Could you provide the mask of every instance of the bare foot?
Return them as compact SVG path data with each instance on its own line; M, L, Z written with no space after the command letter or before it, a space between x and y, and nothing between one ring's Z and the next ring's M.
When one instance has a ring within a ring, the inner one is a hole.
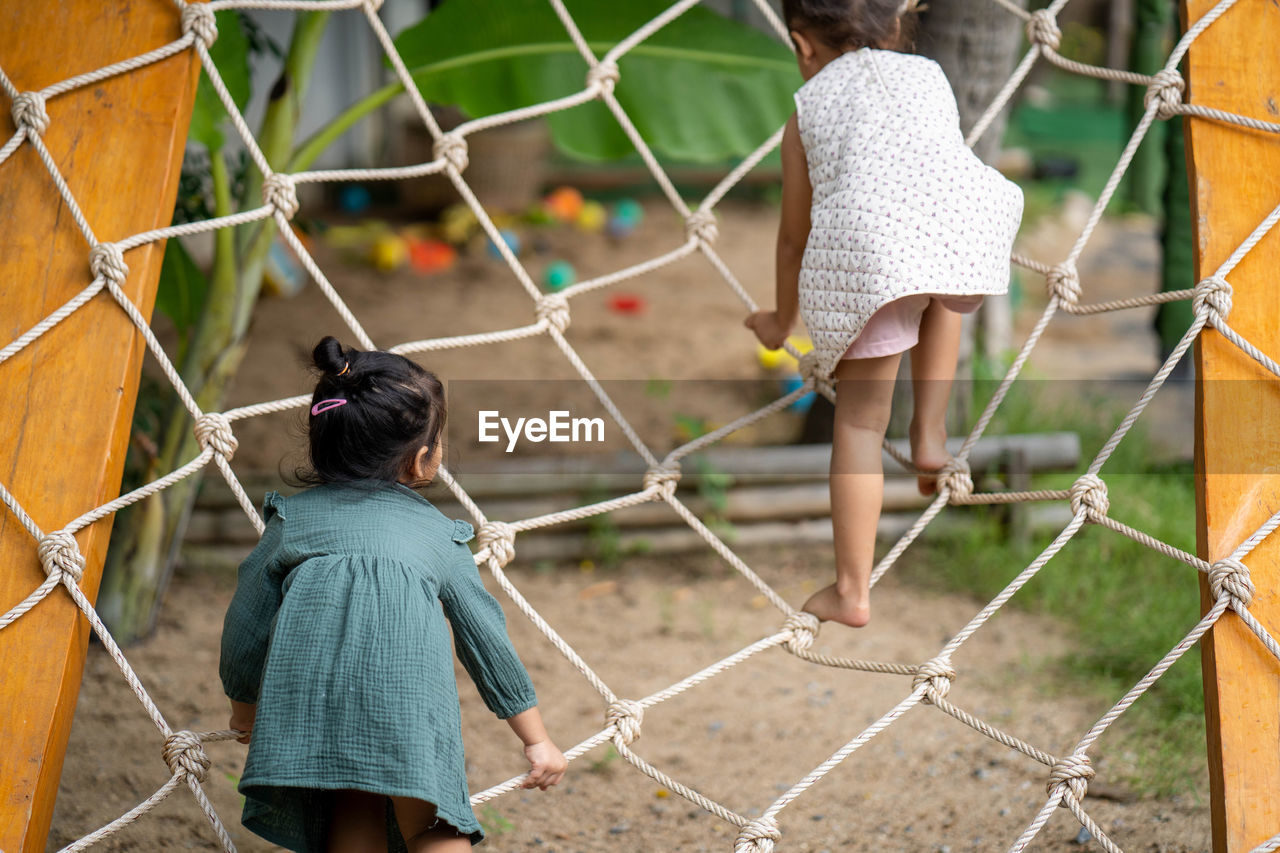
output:
M854 596L845 596L841 594L834 583L813 594L801 609L816 616L821 620L841 623L854 627L863 627L870 621L870 609L869 602L865 593L860 599Z
M946 429L919 429L913 421L909 430L912 462L919 471L939 472L951 457L945 447ZM917 484L920 494L928 496L937 493L937 472L927 475L918 476Z

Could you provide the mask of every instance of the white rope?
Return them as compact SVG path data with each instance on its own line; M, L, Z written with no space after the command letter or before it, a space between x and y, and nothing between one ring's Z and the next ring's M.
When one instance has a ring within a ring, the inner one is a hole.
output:
M271 220L361 346L375 344L288 224L297 210L296 183L392 180L444 173L451 181L531 301L535 322L496 331L401 342L390 350L407 354L508 342L545 334L556 344L647 465L638 489L612 498L510 522L491 521L447 469L437 474L479 526L476 561L487 566L504 593L605 701L604 727L565 753L571 761L608 742L637 770L739 829L733 848L740 853L767 853L782 836L779 816L789 804L914 706L929 706L1049 769L1046 802L1010 849L1025 850L1058 807L1064 805L1107 851L1120 850L1081 805L1093 771L1087 752L1104 732L1230 609L1269 653L1280 659L1280 645L1248 609L1255 593L1245 558L1280 526L1280 511L1270 517L1228 556L1211 564L1112 518L1102 469L1195 339L1209 325L1261 368L1280 377L1280 365L1230 326L1232 271L1280 220L1280 205L1273 209L1211 277L1187 290L1084 304L1077 262L1153 120L1182 115L1276 133L1278 124L1185 102L1177 66L1193 41L1236 2L1224 0L1192 25L1156 76L1091 66L1060 57L1057 18L1067 0L1030 13L1009 0L991 0L1024 23L1031 47L968 135L970 146L991 126L1041 56L1064 71L1147 87L1146 109L1067 257L1053 265L1015 255L1012 262L1045 275L1051 299L955 457L939 476L939 494L872 571L874 585L947 506L1051 500L1070 502L1074 517L1046 548L930 659L920 664L839 658L813 652L819 626L815 617L797 611L689 510L677 493L681 459L783 409L811 390L833 399L833 385L814 373L814 360L788 348L801 362L804 386L656 458L565 336L575 296L648 275L698 251L748 311L756 304L714 246L718 229L715 207L781 140L780 128L731 170L691 211L615 96L622 57L697 3L680 0L597 58L561 0L548 0L586 66L583 88L561 98L470 121L443 134L378 15L380 0L218 0L204 5L175 1L182 37L155 49L35 91L21 91L0 68L0 87L10 99L16 130L0 149L1 166L24 144L31 144L90 249L90 283L0 350L1 367L105 290L137 329L193 420L200 451L189 463L45 533L2 482L0 501L32 537L43 579L31 574L32 592L0 618L2 631L62 587L89 622L162 737L170 778L149 799L65 849L83 850L144 815L183 785L192 792L224 850L235 848L200 786L209 766L202 744L235 734L173 732L80 588L84 559L74 535L126 506L158 493L214 463L257 530L264 524L229 463L237 446L233 422L307 406L308 394L204 413L123 287L129 273L123 253L158 241ZM954 654L1088 523L1097 524L1207 574L1214 602L1209 612L1087 731L1070 755L1060 758L988 723L946 698L957 673L950 662ZM503 569L516 555L519 533L577 521L660 499L785 616L782 628L640 700L622 699L517 589ZM42 138L57 122L47 103L58 96L190 50L194 51L263 181L263 205L231 215L156 229L102 243L96 236ZM466 182L468 134L573 108L597 98L614 116L686 228L684 243L638 264L580 282L557 294L544 294L509 248ZM271 168L210 57L208 47L217 37L215 10L246 9L361 10L434 142L433 160L408 166L278 173ZM906 697L792 786L753 821L669 776L630 748L641 734L645 712L776 646L814 665L913 677ZM1195 319L1072 489L976 494L967 460L1056 313L1093 314L1158 304L1190 298ZM471 796L475 805L519 788L524 776L517 775ZM786 27L765 0L754 0L773 32L788 44ZM910 461L889 445L888 453L911 470ZM1280 849L1280 835L1256 849Z

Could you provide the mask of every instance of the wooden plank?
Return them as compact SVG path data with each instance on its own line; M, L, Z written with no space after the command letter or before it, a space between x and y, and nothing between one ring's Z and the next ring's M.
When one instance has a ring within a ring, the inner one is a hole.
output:
M144 348L143 341L119 306L102 292L87 305L0 368L0 479L43 530L51 532L118 493ZM199 64L192 50L161 62L48 100L50 123L43 139L99 240L114 241L170 222ZM90 627L64 590L58 590L0 634L0 848L9 853L44 850L83 668ZM33 147L25 143L0 168L0 342L6 345L89 284L88 247ZM7 3L0 7L0 63L19 91L31 91L164 45L180 36L178 13L172 5L144 0L115 0L108 15L97 0L65 0L59 4ZM0 509L0 611L8 611L44 580L32 538L7 509ZM131 271L123 289L149 317L164 246L152 245L125 255ZM92 601L96 595L111 525L108 518L76 537L87 562L82 587ZM6 141L13 131L6 102L0 132Z
M1280 479L1274 464L1280 453L1280 383L1216 331L1206 329L1197 346L1197 464L1198 550L1210 562L1227 556L1280 507ZM1246 851L1280 832L1280 666L1234 614L1229 611L1206 638L1202 650L1205 688L1214 847L1218 851ZM1192 118L1187 121L1198 279L1211 275L1280 201L1280 137ZM1189 101L1274 122L1280 98L1280 7L1273 3L1237 3L1199 37L1187 56ZM1235 291L1229 325L1273 357L1280 353L1280 291L1273 278L1280 265L1280 233L1272 233L1227 277ZM1280 627L1280 538L1273 534L1246 558L1257 593L1249 610L1275 635ZM1184 20L1194 22L1214 5L1213 0L1187 0ZM1212 602L1202 579L1202 601L1206 609Z

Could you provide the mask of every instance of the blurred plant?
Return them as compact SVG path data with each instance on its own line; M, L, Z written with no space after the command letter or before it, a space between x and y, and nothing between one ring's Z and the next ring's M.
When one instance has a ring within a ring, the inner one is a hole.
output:
M613 92L645 141L661 156L685 161L714 162L750 154L794 112L793 94L802 81L790 50L778 40L702 7L694 6L626 53L619 62L620 78ZM395 38L396 46L427 102L457 106L474 119L578 93L584 88L587 67L550 5L542 0L451 0ZM597 100L546 117L555 145L568 156L596 162L633 155L634 147L606 105ZM564 3L597 58L670 6L668 0L568 0ZM402 90L397 82L357 102L300 148L323 147Z

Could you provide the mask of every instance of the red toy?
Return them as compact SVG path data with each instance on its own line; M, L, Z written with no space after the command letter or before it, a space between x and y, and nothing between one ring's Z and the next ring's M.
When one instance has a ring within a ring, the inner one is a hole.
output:
M444 271L451 268L456 259L456 250L449 244L438 240L407 238L409 259L410 264L415 271L426 274Z
M629 315L641 314L647 306L646 300L637 294L625 293L616 293L608 300L608 308L618 314Z

